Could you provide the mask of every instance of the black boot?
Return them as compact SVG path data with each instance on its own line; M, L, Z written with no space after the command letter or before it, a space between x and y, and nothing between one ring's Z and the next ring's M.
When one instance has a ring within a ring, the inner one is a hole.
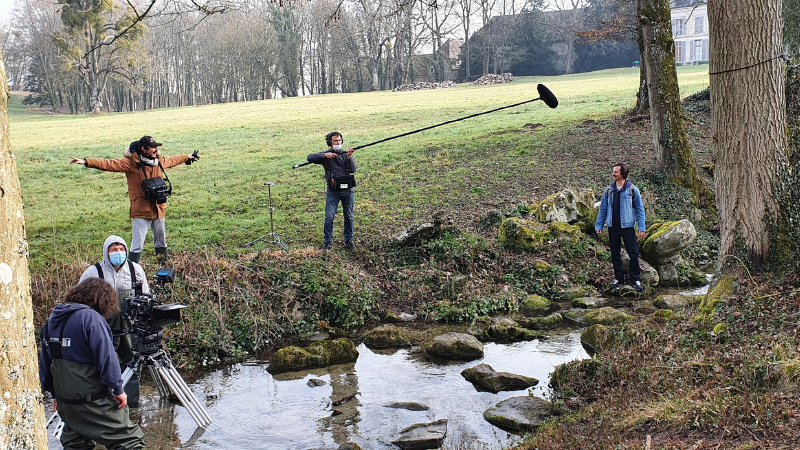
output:
M140 259L141 253L142 252L130 252L128 256L128 259L132 262L138 263Z
M167 247L156 247L155 250L156 256L159 263L160 264L164 265L163 264L167 263L169 259L167 249Z

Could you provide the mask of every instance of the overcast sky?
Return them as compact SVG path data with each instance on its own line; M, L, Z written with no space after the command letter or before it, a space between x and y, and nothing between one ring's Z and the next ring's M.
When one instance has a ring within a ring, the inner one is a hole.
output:
M6 18L10 16L11 10L13 9L14 1L16 0L0 0L0 18Z

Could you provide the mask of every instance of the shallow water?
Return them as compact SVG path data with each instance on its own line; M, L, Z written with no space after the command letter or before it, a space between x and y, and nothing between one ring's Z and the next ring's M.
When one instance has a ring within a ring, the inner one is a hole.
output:
M234 365L202 375L188 384L204 404L215 424L202 433L181 405L161 400L146 373L142 382L142 407L131 416L142 423L148 449L303 449L334 448L347 441L357 442L364 449L398 449L391 443L403 428L416 423L425 423L444 418L448 420L448 432L443 449L502 449L518 441L520 437L495 427L484 420L482 414L484 410L507 398L527 395L527 391L493 393L479 392L459 374L464 369L484 362L497 370L535 377L541 382L531 390L536 396L549 397L548 377L554 366L572 360L589 358L579 342L579 330L553 331L547 339L505 345L486 343L484 358L466 363L431 362L419 347L386 353L373 351L362 344L358 348L360 355L356 363L313 370L272 375L266 371L267 361L255 361ZM428 411L413 411L385 407L391 402L417 402L431 407ZM312 377L326 382L324 386L310 387L306 384ZM50 448L60 448L60 444L51 437Z

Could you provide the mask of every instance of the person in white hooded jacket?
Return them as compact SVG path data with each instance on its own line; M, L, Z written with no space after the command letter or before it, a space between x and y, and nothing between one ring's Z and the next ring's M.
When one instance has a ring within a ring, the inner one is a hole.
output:
M80 278L79 283L88 278L100 278L112 285L118 294L120 302L120 311L122 310L122 299L140 293L149 294L150 290L144 270L138 263L131 261L128 257L128 249L126 241L119 236L111 235L105 240L103 251L103 260L87 268ZM120 362L120 366L123 371L133 357L133 336L129 334L121 335L123 331L129 329L132 323L123 317L121 312L119 312L106 319L112 331L115 351ZM125 387L125 391L128 396L128 403L131 408L138 408L139 394L139 376L136 372Z

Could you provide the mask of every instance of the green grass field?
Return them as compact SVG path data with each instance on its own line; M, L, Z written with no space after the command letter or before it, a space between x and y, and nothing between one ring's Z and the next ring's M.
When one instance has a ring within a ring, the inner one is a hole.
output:
M339 94L92 116L36 114L23 106L18 96L10 99L11 135L23 191L33 271L44 270L53 258L96 260L103 241L110 233L130 238L129 204L123 174L107 173L68 164L69 156L119 158L130 142L148 133L164 144L163 154L170 155L200 150L201 161L191 166L180 166L167 171L174 189L167 211L168 242L173 251L217 247L231 254L240 251L242 244L269 232L265 182L274 182L275 228L293 246L318 245L321 240L321 217L324 209L322 169L312 165L293 170L291 165L304 162L307 154L325 149L323 136L334 129L344 133L345 147L359 145L437 123L537 97L536 83L544 83L559 98L559 108L552 110L539 101L358 150L355 156L358 163L357 231L361 236L386 234L387 224L397 227L416 216L416 211L444 203L454 184L419 179L418 173L442 156L431 149L451 149L442 177L459 178L458 152L490 152L495 150L481 147L487 136L539 122L550 132L583 121L619 114L633 105L639 77L639 69L616 69L591 73L553 77L525 77L509 84L422 91ZM708 86L707 66L678 67L682 95L688 95ZM509 146L519 158L527 158L540 142L520 139ZM410 176L420 183L406 190L398 182ZM144 251L153 252L149 240Z

